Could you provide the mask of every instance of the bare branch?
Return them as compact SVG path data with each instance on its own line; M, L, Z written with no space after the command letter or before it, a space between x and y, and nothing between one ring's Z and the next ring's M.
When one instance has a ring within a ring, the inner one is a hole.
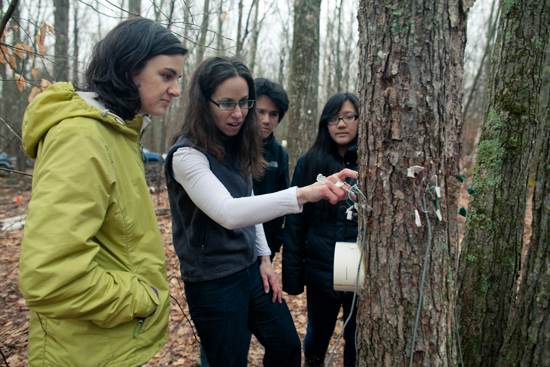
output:
M2 34L3 35L7 23L13 14L17 6L19 0L12 0L6 12L2 18L0 22L0 38Z
M8 169L1 167L0 168L1 171L5 171L11 173L15 173L17 174L24 175L28 176L33 177L33 175L28 173L15 170Z

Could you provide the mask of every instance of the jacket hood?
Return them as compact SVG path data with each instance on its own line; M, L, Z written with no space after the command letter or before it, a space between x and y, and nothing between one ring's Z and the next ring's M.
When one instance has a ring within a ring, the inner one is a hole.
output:
M142 115L137 115L133 120L125 121L109 111L97 97L96 92L77 92L71 82L61 82L52 85L43 92L36 96L26 110L23 121L22 134L23 148L29 157L36 158L38 144L44 135L54 126L63 120L76 117L88 117L110 125L120 132L134 136L138 139L143 121Z

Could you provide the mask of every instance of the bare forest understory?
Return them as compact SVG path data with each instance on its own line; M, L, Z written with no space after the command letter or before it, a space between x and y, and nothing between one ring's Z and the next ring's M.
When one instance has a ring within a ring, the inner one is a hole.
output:
M179 270L179 263L172 246L171 233L171 223L168 200L166 191L155 191L151 196L157 215L159 226L163 239L167 265L167 273L171 289L172 298L168 328L169 340L165 345L146 366L199 366L199 344L190 320ZM0 305L0 349L2 353L0 365L6 362L10 367L27 366L27 350L29 310L18 288L18 268L23 230L0 232ZM0 220L26 214L27 207L31 196L31 177L12 176L10 177L0 177ZM298 296L284 295L292 314L298 334L303 341L307 324L306 299L305 294ZM262 366L263 346L253 337L249 354L249 366ZM158 187L158 165L147 165L147 178L150 186ZM527 245L531 232L531 190L529 198L523 244ZM341 366L343 343L341 339L330 366ZM328 357L343 325L342 314L340 314L327 356ZM469 186L463 185L459 207L468 207L469 194L465 191ZM274 261L274 268L280 278L281 271L281 256L279 252ZM464 230L465 218L459 217L461 239Z

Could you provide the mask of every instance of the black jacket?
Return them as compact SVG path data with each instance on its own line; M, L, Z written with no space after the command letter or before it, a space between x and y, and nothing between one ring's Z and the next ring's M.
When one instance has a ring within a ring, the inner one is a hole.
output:
M186 282L198 282L219 279L236 273L253 265L257 260L257 253L255 245L256 235L255 226L239 228L230 231L214 221L198 208L183 188L175 178L172 167L173 154L180 148L193 146L192 142L181 135L175 145L169 149L165 162L165 175L172 218L172 234L174 247L180 262L181 278ZM196 145L194 148L204 153L209 162L211 171L220 181L234 198L247 197L252 194L252 186L246 182L240 170L239 160L235 158L235 154L228 154L226 163L222 163ZM230 137L224 143L227 152L234 147Z
M337 203L334 213L328 213L323 208L323 202L305 204L302 214L287 215L285 225L283 255L283 268L282 275L284 291L292 295L302 294L305 285L321 290L334 297L339 297L339 292L333 291L333 274L334 252L336 242L357 242L357 215L353 216L352 220L347 220L345 211L347 206L345 201ZM357 146L355 145L347 150L343 158L344 166L357 171ZM298 185L304 162L304 154L298 160L293 176L292 185Z
M253 188L255 196L272 193L289 188L288 154L284 147L277 141L272 132L263 142L263 155L269 166L266 170L265 174L261 181L253 180ZM283 229L284 217L279 217L263 224L263 226L267 241L273 257L274 253L279 251L283 241Z

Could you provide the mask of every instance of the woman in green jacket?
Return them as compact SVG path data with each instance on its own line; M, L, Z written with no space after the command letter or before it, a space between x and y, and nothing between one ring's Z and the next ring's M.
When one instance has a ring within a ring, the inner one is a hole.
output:
M23 147L29 156L36 159L31 199L24 233L20 263L20 288L30 310L28 357L30 366L138 366L151 359L166 341L169 310L169 291L162 240L146 183L140 150L140 132L149 120L147 115L162 116L171 99L180 95L178 80L181 76L186 50L175 36L162 26L144 18L136 18L121 23L96 45L86 74L87 92L76 91L71 83L56 83L36 97L26 110L23 125Z

